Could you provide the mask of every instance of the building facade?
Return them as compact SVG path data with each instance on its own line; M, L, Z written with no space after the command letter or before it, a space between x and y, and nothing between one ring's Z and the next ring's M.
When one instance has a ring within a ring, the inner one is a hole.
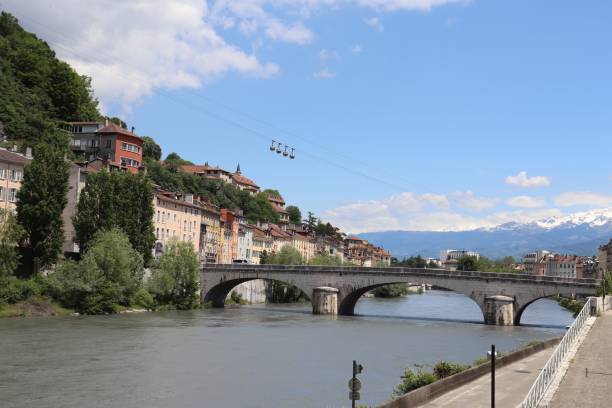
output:
M206 263L219 263L219 249L221 242L221 231L220 212L218 208L206 200L200 202L201 219L200 230L200 259Z
M23 180L24 167L31 163L32 158L31 149L27 149L25 154L21 154L15 151L10 151L6 149L0 148L0 209L14 213L16 210L17 196L17 192L20 188Z
M183 197L178 195L160 190L154 191L154 229L156 240L154 251L155 256L159 258L170 241L174 239L183 242L188 242L192 244L195 252L200 254L201 212L200 207L193 202L193 196L187 196Z
M82 155L88 160L92 160L97 158L101 158L108 161L111 166L128 171L133 173L137 173L143 165L142 152L143 141L139 136L107 120L103 123L97 122L70 122L70 129L72 133L71 148L77 155Z
M610 239L609 243L599 247L599 251L597 271L598 278L602 278L608 273L612 273L612 239Z

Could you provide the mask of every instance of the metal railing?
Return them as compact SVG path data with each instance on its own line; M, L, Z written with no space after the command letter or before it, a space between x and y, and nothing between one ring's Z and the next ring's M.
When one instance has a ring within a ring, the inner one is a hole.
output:
M564 361L575 342L582 332L591 313L591 304L594 298L588 298L580 312L562 339L531 388L526 397L519 406L521 408L537 408L540 402L548 389L556 374L559 368Z

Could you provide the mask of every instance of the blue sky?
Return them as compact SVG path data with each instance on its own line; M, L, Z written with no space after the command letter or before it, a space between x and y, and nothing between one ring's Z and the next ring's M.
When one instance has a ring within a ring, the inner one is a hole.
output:
M278 188L289 201L353 232L394 229L467 229L510 221L525 221L597 208L612 207L612 93L611 4L607 2L398 0L284 0L144 2L93 1L84 6L75 0L18 2L3 0L3 7L15 13L26 27L48 41L55 50L81 72L93 76L95 90L107 114L120 115L142 135L154 136L166 154L173 151L194 162L217 164L232 170L239 161L244 173L264 187ZM268 151L271 138L296 147L298 159L290 161Z

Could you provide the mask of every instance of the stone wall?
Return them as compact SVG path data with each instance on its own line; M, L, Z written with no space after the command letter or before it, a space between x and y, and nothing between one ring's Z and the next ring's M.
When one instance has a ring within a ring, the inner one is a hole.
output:
M257 304L266 303L267 299L268 287L268 282L262 279L257 279L249 281L239 284L231 290L234 291L241 295L243 300L244 300L251 304Z

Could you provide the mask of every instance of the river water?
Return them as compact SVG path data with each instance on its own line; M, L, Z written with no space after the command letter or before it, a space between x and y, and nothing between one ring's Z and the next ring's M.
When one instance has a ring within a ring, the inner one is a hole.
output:
M432 364L439 360L468 363L485 354L493 343L502 351L508 351L532 340L540 340L562 335L565 326L572 321L571 315L551 300L541 300L528 307L523 316L524 327L496 327L483 325L481 312L474 302L462 295L440 291L432 291L421 295L412 295L396 299L361 299L356 310L359 316L334 318L310 315L309 305L265 305L180 312L163 312L111 316L15 319L0 319L0 406L4 408L21 408L64 407L68 408L247 407L349 407L348 386L353 358L363 364L361 402L373 405L389 398L404 368Z

